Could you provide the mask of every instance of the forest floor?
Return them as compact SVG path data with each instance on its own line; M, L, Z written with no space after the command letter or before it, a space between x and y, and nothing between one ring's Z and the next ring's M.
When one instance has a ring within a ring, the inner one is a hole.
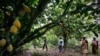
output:
M47 51L45 50L43 50L40 48L37 49L33 50L35 49L31 49L26 51L22 51L24 52L17 56L82 56L80 52L78 51L75 50L77 49L66 49L64 53L59 53L58 49L56 48L52 48ZM88 56L96 56L96 55L88 54ZM97 55L97 56L98 56L99 55Z

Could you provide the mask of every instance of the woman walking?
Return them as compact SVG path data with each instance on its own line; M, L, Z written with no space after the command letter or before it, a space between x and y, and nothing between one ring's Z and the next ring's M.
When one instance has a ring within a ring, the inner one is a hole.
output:
M97 54L98 52L98 40L97 42L96 38L93 38L92 42L91 46L92 44L92 54Z
M81 48L82 52L82 56L87 56L88 50L88 42L85 37L83 37L81 46L82 50Z

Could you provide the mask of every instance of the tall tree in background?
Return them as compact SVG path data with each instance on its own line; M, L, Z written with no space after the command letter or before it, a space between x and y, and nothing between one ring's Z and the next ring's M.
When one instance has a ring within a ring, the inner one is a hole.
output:
M92 19L94 18L90 16L95 16L93 15L98 14L99 16L100 10L100 6L98 6L95 8L94 9L94 5L99 5L99 1L98 3L92 3L92 1L88 0L89 1L85 1L75 0L77 1L71 0L33 0L8 0L0 0L0 55L3 56L10 56L14 54L15 54L18 49L19 48L26 43L31 41L32 40L41 36L50 29L56 26L59 26L63 21L63 25L64 27L61 26L63 30L63 31L68 30L69 32L69 34L76 33L76 31L78 31L77 33L81 32L85 32L81 30L83 29L87 29L84 31L92 31L96 34L95 32L98 32L98 26L100 29L100 26L90 23L89 24L87 20ZM66 32L64 32L64 36L65 38L69 36L65 34L67 33ZM41 26L36 28L34 27L38 25L43 25ZM66 38L65 40L64 38L65 42L66 42ZM89 5L87 4L90 3Z

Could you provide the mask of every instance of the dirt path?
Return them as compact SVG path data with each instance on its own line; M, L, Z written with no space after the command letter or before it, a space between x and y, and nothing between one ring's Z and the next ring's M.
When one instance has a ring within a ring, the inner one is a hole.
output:
M50 50L52 51L48 51L48 54L50 53L54 55L48 55L49 56L81 56L81 54L77 52L74 51L76 50L67 50L63 53L58 52L60 51L54 50Z
M69 49L64 52L65 53L61 53L57 50L59 49L49 49L48 51L42 50L41 49L37 51L39 52L37 53L41 53L39 54L44 53L45 53L45 56L80 56L82 55L78 52L77 52L73 49Z
M48 50L48 51L40 49L37 49L33 51L32 49L30 50L25 51L21 54L17 56L82 56L80 52L75 50L76 49L66 49L64 53L59 53L58 49L54 49L56 48L52 49L54 48ZM88 56L95 56L90 54L89 54Z

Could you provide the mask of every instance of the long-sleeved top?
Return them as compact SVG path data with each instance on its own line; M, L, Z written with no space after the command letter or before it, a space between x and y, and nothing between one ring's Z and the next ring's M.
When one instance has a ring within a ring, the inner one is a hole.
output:
M59 45L64 46L64 40L63 39L59 39L58 44Z

